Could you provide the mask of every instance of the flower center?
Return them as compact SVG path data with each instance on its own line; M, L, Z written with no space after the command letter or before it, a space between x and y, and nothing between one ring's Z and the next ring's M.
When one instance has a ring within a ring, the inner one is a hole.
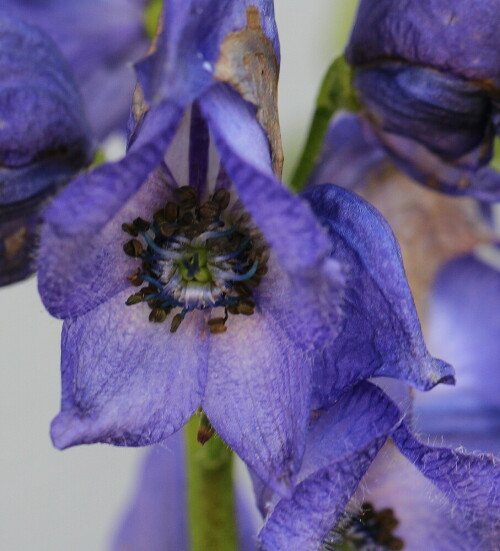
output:
M362 504L359 514L348 518L340 527L334 529L336 537L335 542L326 541L322 551L399 551L404 549L404 541L397 537L393 536L392 531L396 528L399 523L392 509L388 508L376 511L371 503L366 502ZM340 543L338 538L340 533Z
M267 271L267 248L261 236L250 226L245 215L236 216L224 215L230 201L230 193L221 187L201 205L194 187L185 186L175 189L173 201L168 201L163 208L154 213L152 223L139 217L131 223L122 223L122 229L133 237L123 247L126 254L141 260L141 266L128 278L132 285L143 287L127 299L126 304L131 306L145 301L151 309L149 320L158 323L164 321L174 308L181 309L173 317L170 331L175 332L187 313L193 310L204 310L220 307L224 308L224 317L212 318L207 322L211 333L224 333L229 314L253 315L255 304L253 289L259 285L261 278Z

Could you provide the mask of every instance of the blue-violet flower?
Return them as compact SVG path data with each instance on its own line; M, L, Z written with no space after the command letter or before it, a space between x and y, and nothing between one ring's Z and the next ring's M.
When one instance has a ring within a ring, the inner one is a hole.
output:
M84 114L81 96L68 67L56 46L44 33L14 18L6 16L0 11L0 117L2 130L0 134L0 286L22 279L35 270L34 252L39 222L39 212L60 187L84 166L90 162L92 157L92 146L89 128Z
M291 499L281 498L256 480L255 487L259 505L267 518L259 536L263 551L331 551L335 550L350 551L421 551L423 546L433 551L471 551L477 548L494 551L499 536L497 490L500 474L500 462L492 456L467 454L460 451L426 445L416 439L402 419L403 414L384 392L369 383L362 383L344 394L337 403L311 424L302 467Z
M143 23L145 0L48 0L2 0L2 10L40 28L54 40L64 55L72 70L83 95L86 111L94 135L100 140L114 130L125 133L136 78L131 64L141 58L147 51L149 42Z
M453 379L451 366L430 357L424 344L395 239L381 216L362 200L332 185L309 189L302 198L289 194L274 173L279 172L279 135L272 119L278 48L271 1L248 2L172 0L166 3L164 25L154 53L137 66L142 99L134 107L137 119L124 160L101 166L71 184L46 212L39 277L40 292L49 312L65 320L62 341L63 408L52 424L52 438L59 448L82 443L100 442L136 446L160 442L183 426L200 404L217 433L271 487L288 494L301 462L311 408L325 408L346 387L375 374L402 378L422 390ZM262 74L268 79L266 87L258 80ZM226 57L228 40L233 56Z
M355 69L354 83L367 117L375 130L379 140L396 163L421 183L447 193L473 195L483 200L494 201L500 197L500 176L494 169L487 166L492 154L493 139L499 128L498 96L500 47L497 38L500 27L500 6L496 0L458 0L451 2L440 0L362 0L346 51L347 60Z

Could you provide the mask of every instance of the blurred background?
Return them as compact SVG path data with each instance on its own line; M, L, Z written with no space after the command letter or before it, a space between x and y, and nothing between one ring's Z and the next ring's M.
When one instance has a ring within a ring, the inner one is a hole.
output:
M0 440L2 447L0 455L0 549L15 551L98 551L107 549L115 525L133 487L136 469L145 450L118 448L103 445L83 446L61 452L52 448L48 433L50 421L59 409L60 382L59 369L59 345L61 322L52 318L45 312L37 294L35 277L27 281L0 290L0 343L1 359L0 410ZM275 0L276 16L280 31L282 58L279 99L281 124L285 155L285 179L289 178L304 140L317 91L323 75L332 59L341 52L346 41L357 4L357 0Z

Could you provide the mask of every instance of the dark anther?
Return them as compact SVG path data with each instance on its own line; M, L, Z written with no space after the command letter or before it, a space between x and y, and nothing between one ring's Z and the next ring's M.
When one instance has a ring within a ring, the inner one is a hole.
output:
M143 297L141 293L136 293L128 297L125 304L128 306L137 304L143 301Z
M186 212L180 217L179 222L182 225L187 226L191 225L194 221L194 217L192 213L190 212Z
M166 221L172 223L176 221L178 214L178 208L176 204L172 202L168 202L165 207L165 215Z
M143 232L148 230L150 226L150 223L140 217L137 217L137 218L133 220L133 224L139 231Z
M140 276L140 272L142 271L138 268L131 276L127 277L128 281L134 286L140 286L143 282L143 280Z
M261 277L256 274L247 280L245 282L247 286L255 287L259 286L261 279Z
M251 290L243 283L239 282L234 285L234 289L237 294L243 297L249 297L253 296Z
M154 222L159 225L160 224L164 222L166 222L165 212L163 208L158 210L154 213L153 218Z
M163 309L159 308L153 308L149 316L149 321L155 323L160 323L164 322L167 316L166 312Z
M240 313L237 306L235 305L231 305L227 307L227 312L233 315L237 315Z
M151 299L147 301L148 306L152 309L158 308L161 307L162 302L158 299Z
M156 294L158 292L157 288L153 285L152 284L145 287L144 287L139 291L142 296L145 297Z
M200 206L199 210L199 214L201 218L209 220L216 220L219 210L218 204L213 201L208 201Z
M124 244L123 249L126 254L131 257L137 257L141 255L143 251L143 245L137 240L136 239L132 239Z
M256 271L256 275L261 277L266 274L267 274L268 270L267 266L265 265L260 265Z
M214 334L218 334L223 333L228 329L225 325L225 323L226 319L224 318L218 317L220 318L213 318L208 321L207 324L211 333Z
M175 198L179 203L181 208L187 209L192 208L197 205L197 199L196 190L189 186L183 186L174 190L174 194Z
M137 237L138 235L138 231L132 224L124 223L123 223L121 227L123 231L134 237Z
M215 432L206 414L202 410L202 414L200 420L200 424L198 430L197 437L197 441L202 445L209 441Z
M225 332L226 332L227 328L224 324L220 324L218 325L214 325L209 327L211 335L212 334L221 334Z
M220 210L224 210L229 205L230 199L230 193L226 190L223 188L218 189L213 196L213 200L218 204Z
M158 225L158 228L162 235L168 237L172 236L175 232L176 230L176 226L173 226L171 223L163 222Z
M244 315L251 315L254 313L255 303L254 301L248 298L245 298L238 302L238 312Z
M181 314L179 313L175 315L172 320L170 330L171 333L175 333L179 327L183 319Z

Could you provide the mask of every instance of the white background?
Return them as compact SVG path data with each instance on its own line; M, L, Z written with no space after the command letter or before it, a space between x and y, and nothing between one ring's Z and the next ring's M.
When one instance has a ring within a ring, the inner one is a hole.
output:
M59 342L61 323L45 313L37 294L35 277L28 281L0 290L0 528L0 550L16 551L98 551L106 549L115 524L134 482L134 474L143 450L116 448L103 445L83 446L61 452L53 449L48 434L50 420L58 412L60 387L59 372ZM280 86L280 111L285 152L285 175L289 174L303 141L321 78L333 57L340 53L346 40L355 7L356 0L275 0L282 50L282 66Z

